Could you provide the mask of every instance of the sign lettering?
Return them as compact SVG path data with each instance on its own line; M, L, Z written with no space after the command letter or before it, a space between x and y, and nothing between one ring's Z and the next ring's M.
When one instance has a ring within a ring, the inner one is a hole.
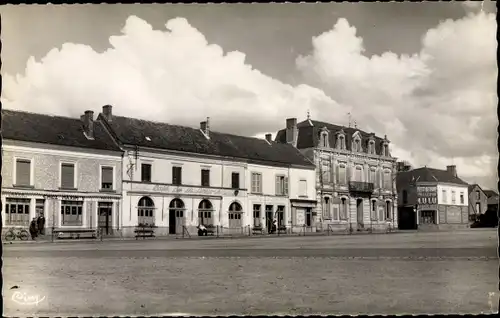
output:
M425 205L425 207L430 208L438 204L437 195L437 187L435 186L420 186L418 187L417 188L417 203L422 209Z
M225 189L210 188L186 187L179 186L159 185L155 185L152 190L156 192L162 192L180 194L208 195L233 195L235 190Z

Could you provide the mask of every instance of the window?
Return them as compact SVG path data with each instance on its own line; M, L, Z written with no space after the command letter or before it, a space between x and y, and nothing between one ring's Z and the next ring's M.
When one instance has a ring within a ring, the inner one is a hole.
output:
M456 204L456 195L455 191L452 190L451 193L451 202L452 204Z
M276 195L288 195L288 178L284 176L276 176Z
M299 183L299 197L307 197L307 181L305 180L300 180Z
M231 187L234 189L239 189L240 187L239 183L240 180L239 173L233 172L232 174L231 183Z
M266 205L265 208L265 212L266 228L269 229L272 227L273 219L274 221L273 205Z
M323 204L323 218L326 219L331 219L331 213L330 198L328 197L324 197Z
M329 146L328 143L328 133L324 132L322 133L321 134L321 146L327 148Z
M69 163L62 163L61 166L61 188L68 189L72 189L76 188L75 183L75 164Z
M144 163L142 164L141 165L141 181L144 182L151 182L152 170L152 166L153 165Z
M236 202L234 202L230 205L229 210L229 216L228 214L229 220L229 228L240 228L242 225L242 208L240 204Z
M385 216L386 220L392 220L392 205L390 201L386 201L386 208L385 210L386 214Z
M442 192L442 196L443 204L446 204L448 200L447 199L447 194L446 190L443 189Z
M276 211L277 217L277 225L278 227L282 226L286 226L284 218L285 210L285 206L278 206L277 209L277 213Z
M372 200L371 203L371 210L370 208L371 214L371 218L372 220L376 220L377 218L377 202L376 200Z
M391 174L390 170L385 170L383 176L383 185L385 189L391 189L392 180L391 179Z
M30 199L6 198L5 215L5 225L18 226L28 226L30 221Z
M63 200L61 203L61 226L82 226L83 217L82 217L83 201L76 201Z
M347 199L345 198L341 198L341 203L340 216L341 220L347 220L348 216L348 208Z
M355 139L353 146L354 146L353 149L354 147L353 151L357 152L361 152L361 143L360 139Z
M262 174L258 173L252 173L251 176L251 189L252 193L262 193Z
M211 186L210 185L210 170L208 169L202 169L201 172L201 185L207 187Z
M101 167L101 189L104 190L112 190L113 188L113 167Z
M332 215L332 219L338 221L340 216L339 209L339 204L333 204L332 207L332 211L333 211Z
M346 146L345 148L345 137L342 135L341 134L338 138L337 144L337 148L343 150L345 150Z
M384 144L383 147L383 156L389 156L389 151L388 144Z
M356 166L355 175L355 181L362 182L363 180L363 175L362 177L363 171L361 166Z
M374 183L375 185L376 181L376 168L372 167L371 169L370 167L369 177L369 181L370 183Z
M464 204L464 194L462 191L460 194L460 204Z
M182 167L177 166L173 166L172 169L172 184L177 185L181 185L182 183Z
M321 175L323 184L324 183L330 183L331 181L331 162L326 160L322 162L322 175Z
M45 205L45 200L43 199L36 199L36 203L35 208L36 216L38 216L45 215L44 211Z
M30 186L31 184L31 162L30 160L22 159L16 159L16 184L14 185L21 186Z
M205 199L200 202L198 208L198 212L199 224L208 225L213 225L213 219L212 217L213 207L210 201Z
M155 224L154 215L154 209L155 209L153 200L151 198L147 197L143 197L139 200L138 207L138 224L150 225L154 225Z
M407 204L408 202L408 194L407 190L403 190L402 195L403 204Z
M370 142L369 140L368 149L368 153L371 154L375 154L375 144L373 140L371 140Z
M344 164L339 164L337 167L338 171L337 176L337 183L340 184L346 184L346 165Z
M478 189L476 192L476 199L479 200L481 199L480 192Z
M261 214L261 205L259 204L254 204L253 207L253 226L256 227L260 227L261 225L261 218L260 220Z

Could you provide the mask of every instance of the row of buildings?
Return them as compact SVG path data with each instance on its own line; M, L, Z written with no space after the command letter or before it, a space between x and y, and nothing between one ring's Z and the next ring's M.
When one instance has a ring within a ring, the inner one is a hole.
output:
M106 105L96 117L92 111L87 111L78 119L2 109L2 205L3 227L26 226L33 217L44 214L48 233L62 229L101 228L105 234L131 235L138 224L155 224L159 235L178 234L186 230L191 232L201 223L239 231L245 227L267 228L274 222L291 230L305 227L311 230L337 230L397 227L397 195L395 189L395 158L390 157L388 140L354 128L337 126L309 119L298 124L295 118L287 119L285 128L277 133L274 141L269 133L263 140L212 131L208 117L197 129L113 115L112 106Z
M472 219L471 214L484 213L489 201L498 203L498 195L490 200L478 185L470 186L458 177L455 165L444 170L426 168L411 169L390 155L389 140L353 127L345 127L310 119L298 123L296 118L289 118L273 140L268 133L263 140L212 131L208 117L197 129L113 115L112 106L106 104L95 118L93 111L87 111L78 119L2 109L2 227L26 226L33 217L44 214L48 233L62 229L101 228L106 235L133 235L135 227L141 224L154 224L158 235L179 234L186 230L192 233L199 224L218 226L226 231L241 231L247 227L267 229L274 223L291 231L301 231L305 227L310 231L385 230L389 227L400 228L466 227Z

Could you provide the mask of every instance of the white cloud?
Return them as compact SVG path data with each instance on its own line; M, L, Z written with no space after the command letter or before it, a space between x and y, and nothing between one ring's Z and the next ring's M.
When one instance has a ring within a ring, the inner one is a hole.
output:
M285 124L285 116L305 117L308 108L314 113L333 111L341 107L320 90L307 85L291 86L263 74L245 63L245 54L236 51L225 54L220 46L208 44L205 37L183 18L170 19L166 25L167 30L153 30L150 24L132 15L127 20L121 35L113 36L109 40L112 47L103 53L98 53L88 46L66 42L60 49L54 49L38 62L32 58L28 61L25 74L14 77L6 76L3 96L6 108L20 109L72 116L78 116L86 109L100 111L101 105L114 104L116 114L194 126L207 117L211 118L211 129L250 135L268 132L275 132Z
M421 51L412 56L399 56L390 52L377 56L365 57L362 38L356 36L356 29L344 19L339 19L333 29L313 38L313 50L309 55L298 57L296 63L308 83L322 89L340 103L352 106L354 116L360 126L381 135L386 134L393 143L393 151L418 166L425 165L441 168L454 161L463 178L486 178L490 187L496 183L496 131L497 119L495 110L497 106L496 85L497 70L496 59L496 24L494 15L480 12L455 21L447 20L427 32L423 38Z

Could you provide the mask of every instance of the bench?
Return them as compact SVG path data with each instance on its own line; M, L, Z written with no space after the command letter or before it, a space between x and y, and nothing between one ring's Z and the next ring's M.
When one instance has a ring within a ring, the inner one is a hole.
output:
M58 235L57 234L58 239L68 238L73 239L87 238L91 238L93 239L97 238L97 230L95 229L59 229L55 231Z
M255 226L257 227L253 227L252 230L252 234L261 234L262 236L263 232L263 228L260 226Z
M134 231L136 240L140 237L142 237L144 239L147 237L155 237L155 235L153 227L149 226L148 227L142 226L140 227L136 227L136 229Z

